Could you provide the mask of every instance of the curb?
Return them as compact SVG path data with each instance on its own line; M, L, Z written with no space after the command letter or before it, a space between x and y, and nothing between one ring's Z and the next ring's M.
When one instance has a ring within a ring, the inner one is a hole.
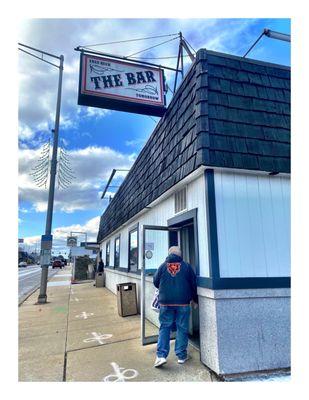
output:
M34 293L40 288L40 284L38 284L35 288L26 295L19 301L18 306L19 307Z
M24 296L19 302L18 305L19 308L33 293L34 293L40 288L40 284L38 284L35 288L25 295ZM58 274L56 274L50 277L48 277L47 281L48 283L49 279L56 275Z

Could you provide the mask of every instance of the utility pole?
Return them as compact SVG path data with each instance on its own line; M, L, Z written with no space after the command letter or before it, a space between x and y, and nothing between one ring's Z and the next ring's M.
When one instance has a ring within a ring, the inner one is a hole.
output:
M55 182L57 167L57 159L58 145L59 131L60 113L61 103L62 83L63 73L64 57L63 55L57 56L53 54L19 43L19 46L41 53L41 58L23 49L18 49L30 55L56 67L59 69L58 87L55 122L55 127L53 131L53 147L51 164L48 203L46 220L45 235L42 235L41 244L41 277L40 292L38 298L38 304L45 304L47 301L47 294L46 294L48 274L48 269L50 264L52 244L52 234L51 236L53 210L54 200ZM44 55L58 59L60 62L59 66L43 58Z

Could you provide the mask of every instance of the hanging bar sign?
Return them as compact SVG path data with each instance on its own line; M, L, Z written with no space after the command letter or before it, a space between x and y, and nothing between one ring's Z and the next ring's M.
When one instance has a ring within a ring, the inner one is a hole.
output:
M80 68L80 75L78 104L82 105L149 115L162 116L165 112L164 75L163 69L159 68L102 57L81 53Z

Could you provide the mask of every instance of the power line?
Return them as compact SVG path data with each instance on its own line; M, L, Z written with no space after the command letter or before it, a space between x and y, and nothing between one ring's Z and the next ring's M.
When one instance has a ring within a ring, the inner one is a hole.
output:
M140 38L124 40L120 41L107 42L103 43L89 45L83 46L80 46L84 48L88 47L91 47L107 45L114 44L131 42L136 41L146 40L150 39L166 37L174 36L178 36L178 32L174 34L158 35L156 36Z
M177 38L170 39L166 41L162 42L158 44L145 49L129 55L125 57L131 57L135 55L139 54L146 51L157 47L164 44L172 41L177 39L179 37L175 37Z
M178 55L174 55L176 56L171 56L155 57L130 57L138 60L145 60L147 59L152 60L159 59L157 60L162 59L173 59L178 58ZM191 57L188 55L183 55L183 57Z
M159 122L157 121L152 117L148 115L148 117L156 123Z

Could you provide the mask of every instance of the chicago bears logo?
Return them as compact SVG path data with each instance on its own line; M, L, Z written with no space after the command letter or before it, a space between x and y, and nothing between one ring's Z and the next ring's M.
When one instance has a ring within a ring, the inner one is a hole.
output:
M173 276L175 276L180 270L181 263L167 263L167 269L169 273Z

